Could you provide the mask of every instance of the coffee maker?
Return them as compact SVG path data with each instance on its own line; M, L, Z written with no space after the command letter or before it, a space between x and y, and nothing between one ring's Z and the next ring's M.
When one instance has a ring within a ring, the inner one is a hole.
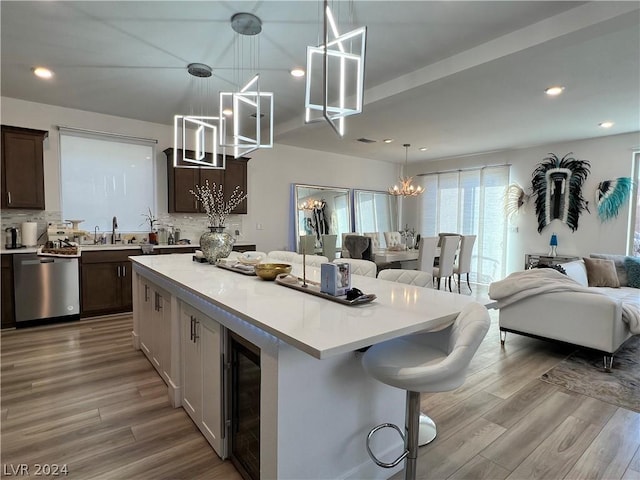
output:
M5 249L14 249L22 247L21 242L20 235L20 231L15 227L9 227L5 229Z

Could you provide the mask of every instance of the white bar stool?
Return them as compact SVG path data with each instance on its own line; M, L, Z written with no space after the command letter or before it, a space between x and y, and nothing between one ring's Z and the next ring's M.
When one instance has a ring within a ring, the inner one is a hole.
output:
M385 468L393 468L405 459L405 480L415 480L419 439L420 417L420 392L443 392L456 389L463 384L470 361L480 345L490 326L490 317L485 307L478 303L472 303L464 307L452 325L440 331L412 334L371 346L363 355L362 362L365 371L378 381L407 391L405 425L404 433L396 424L384 423L373 428L367 436L366 447L371 458L378 465ZM405 451L396 459L388 463L380 461L370 449L370 441L373 435L382 428L393 428L399 433L404 442ZM435 437L435 423L433 427Z

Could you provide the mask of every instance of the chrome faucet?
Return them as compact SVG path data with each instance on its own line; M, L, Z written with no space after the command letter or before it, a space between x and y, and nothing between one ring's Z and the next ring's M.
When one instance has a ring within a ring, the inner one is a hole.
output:
M97 235L97 232L99 228L99 226L95 226L94 231L94 244L98 244L99 242Z
M114 244L116 243L116 229L118 228L117 219L115 215L112 220L112 232L111 243Z

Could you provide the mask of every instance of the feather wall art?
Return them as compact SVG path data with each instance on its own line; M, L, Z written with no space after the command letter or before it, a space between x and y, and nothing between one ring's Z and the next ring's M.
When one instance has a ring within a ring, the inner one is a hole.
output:
M634 183L630 177L621 177L613 180L606 180L599 183L596 190L596 198L597 212L601 222L605 222L618 216L619 210L629 198Z
M567 225L573 231L577 230L579 215L584 210L588 210L588 203L582 196L582 186L590 171L590 163L585 160L579 160L572 157L572 151L561 159L550 152L537 167L532 174L532 196L536 196L535 203L539 234L553 219L558 219Z
M524 190L518 183L513 183L508 185L505 191L504 198L504 209L506 217L510 220L518 213L520 209L528 200L529 196L525 194Z

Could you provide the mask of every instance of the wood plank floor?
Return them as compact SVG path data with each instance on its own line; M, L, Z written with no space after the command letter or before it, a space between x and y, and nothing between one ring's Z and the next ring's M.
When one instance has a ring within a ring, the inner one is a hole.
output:
M126 316L1 332L1 439L0 450L4 477L27 463L31 477L36 476L35 464L67 465L68 475L58 477L74 479L208 479L241 480L240 476L230 461L221 461L182 408L172 408L168 401L167 387L141 352L133 349L131 339L132 317Z
M168 404L166 387L141 352L132 349L130 335L132 327L131 317L118 317L68 324L1 332L1 451L4 476L9 468L29 463L32 473L35 464L67 464L70 479L241 479L231 463L219 459L182 409L174 409ZM540 381L538 377L571 352L565 347L510 334L504 349L500 349L496 315L494 311L492 326L471 365L466 383L454 392L423 395L422 407L438 424L438 437L420 450L418 477L425 479L519 479L640 480L640 415Z

